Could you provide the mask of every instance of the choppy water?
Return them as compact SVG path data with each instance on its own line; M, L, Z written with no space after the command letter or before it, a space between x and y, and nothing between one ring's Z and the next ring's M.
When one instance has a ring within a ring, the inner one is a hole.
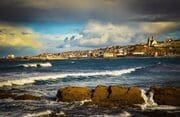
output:
M133 86L137 86L146 89L153 85L174 86L180 86L180 63L179 58L124 58L120 59L108 59L86 60L63 60L57 61L35 62L24 62L20 61L12 62L0 62L0 87L7 86L6 88L14 87L20 89L45 97L45 100L42 102L24 102L18 103L18 101L10 100L0 100L0 115L10 115L8 116L17 115L22 115L31 112L39 112L40 110L44 110L62 108L63 104L61 106L54 101L50 101L47 99L52 99L54 98L59 87L70 86L83 86L94 87L98 85L116 85ZM15 111L7 110L8 107Z

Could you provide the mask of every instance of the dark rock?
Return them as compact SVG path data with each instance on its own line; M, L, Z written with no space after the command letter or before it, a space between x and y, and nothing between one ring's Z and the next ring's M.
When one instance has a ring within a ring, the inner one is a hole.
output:
M0 91L0 99L6 99L15 97L17 95L4 91Z
M20 94L21 92L20 93L18 89L10 89L6 90L8 89L4 90L1 89L0 92L0 99L8 99L9 98L17 100L40 100L41 98L42 97L32 95L30 94Z
M110 104L108 99L109 93L108 87L104 86L97 86L94 91L92 97L92 102L97 105L102 106L109 106Z
M88 104L95 104L99 106L112 107L132 106L135 104L140 104L144 103L144 99L141 96L141 91L139 88L135 87L130 87L112 86L109 87L105 86L98 86L94 89L96 90L92 90L92 97L90 91L87 87L68 87L59 89L58 94L57 92L57 97L59 101L64 101L68 102L75 101L81 101L87 99L92 99L92 102Z
M14 96L15 98L17 94L15 93L15 89L0 89L0 99L5 99L12 98L13 100Z
M153 98L156 103L160 105L167 105L180 106L180 88L178 87L152 87L151 86L150 91L152 91L154 94Z
M41 100L41 97L28 94L22 94L24 95L19 95L14 98L16 100Z
M129 105L140 104L144 103L144 100L142 96L141 97L141 92L140 88L136 87L129 87L131 88L126 87L116 86L112 86L111 88L110 86L110 91L111 93L109 97L109 100L113 103L118 106L119 104L119 106L124 105Z
M97 86L93 94L92 100L94 104L98 105L98 106L115 107L132 106L135 104L140 104L144 103L144 100L141 95L141 90L139 88L135 87L129 87L113 86L108 87L104 86Z
M91 99L91 94L90 90L86 87L65 87L67 88L62 88L58 90L57 95L58 100L61 101L69 102L74 101L80 101L88 99Z
M87 87L68 87L59 89L59 90L57 93L57 97L59 101L64 101L68 102L75 101L81 101L87 99L92 99L92 102L88 104L95 104L99 106L112 107L119 107L128 106L132 106L135 104L140 104L144 103L144 99L143 98L141 95L141 90L137 87L130 87L112 86L108 87L104 86L98 86L94 89L96 90L92 90L92 97L90 91Z

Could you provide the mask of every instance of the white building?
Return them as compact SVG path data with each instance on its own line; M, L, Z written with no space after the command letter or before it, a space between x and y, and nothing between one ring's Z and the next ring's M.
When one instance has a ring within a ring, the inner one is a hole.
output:
M159 43L153 38L153 35L151 39L149 37L148 40L147 45L150 46L155 46Z
M114 57L114 54L112 53L105 52L103 55L104 58L110 58Z
M131 54L136 55L145 55L145 52L134 52Z
M8 54L6 58L9 59L14 59L16 57L12 54L9 54L9 56Z
M124 48L120 48L122 49L119 49L117 54L115 55L118 57L127 55L127 50L126 52Z

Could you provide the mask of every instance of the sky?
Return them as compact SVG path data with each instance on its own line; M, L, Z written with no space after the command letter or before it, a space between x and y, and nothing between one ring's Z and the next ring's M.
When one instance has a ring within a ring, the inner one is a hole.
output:
M170 38L179 39L180 37L180 0L0 0L0 57L10 54L14 54L16 56L34 55L42 53L55 53L76 50L84 50L116 45L128 45L140 43L146 43L148 37L153 36L160 41Z

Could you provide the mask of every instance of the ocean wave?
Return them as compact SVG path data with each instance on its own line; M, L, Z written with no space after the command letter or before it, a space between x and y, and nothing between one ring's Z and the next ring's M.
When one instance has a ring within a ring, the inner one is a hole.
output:
M51 67L52 65L52 64L48 62L46 63L32 63L17 65L19 66L27 68L36 67Z
M30 113L22 117L34 117L47 116L51 114L53 112L49 110L46 111L44 111L37 113L32 113L34 114L31 113L30 115Z
M71 73L57 73L51 74L40 76L26 78L20 79L11 80L0 82L0 87L6 86L19 85L31 84L38 80L52 80L56 79L63 78L70 76L74 77L85 76L83 77L90 76L108 76L106 75L111 76L120 76L124 74L130 73L137 70L137 69L141 69L143 67L135 67L137 68L133 68L118 70L107 71L93 72L87 72Z

